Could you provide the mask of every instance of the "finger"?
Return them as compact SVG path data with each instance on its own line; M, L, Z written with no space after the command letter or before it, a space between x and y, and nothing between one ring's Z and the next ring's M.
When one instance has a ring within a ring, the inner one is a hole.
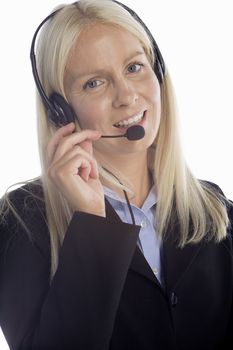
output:
M75 146L74 148L66 152L62 157L55 161L55 160L52 162L51 167L54 166L58 168L63 167L65 167L66 163L70 161L74 157L79 155L82 156L90 162L91 166L90 176L93 178L98 178L99 176L98 168L97 163L94 157L85 151L82 147L78 146Z
M76 153L72 153L73 155L73 157L71 157L69 158L75 160L75 156L77 156L79 159L79 156L83 156L83 158L87 160L89 162L88 164L90 165L88 169L88 178L90 177L94 179L95 179L99 178L99 174L97 162L91 155L86 152L81 149L83 148L77 147L79 148L79 152L75 154ZM86 170L84 173L86 174ZM69 155L71 156L71 154Z
M82 142L78 145L88 153L91 155L93 155L93 148L92 143L90 140L86 140Z
M48 177L52 179L56 183L59 179L63 179L64 185L69 180L69 176L79 173L82 178L87 182L89 178L95 179L99 178L97 163L95 159L88 154L84 154L76 153L74 151L69 153L69 158L66 153L63 158L59 159L57 162L52 164L48 169Z
M58 145L54 154L54 160L58 159L62 156L68 151L76 146L81 144L85 141L84 147L86 151L90 150L90 154L92 154L92 148L91 141L97 140L101 137L101 133L99 131L89 130L84 130L86 131L77 132L67 136L63 137L63 138ZM89 144L86 143L89 141Z
M57 148L62 138L68 135L72 134L75 128L75 123L72 122L60 128L56 131L54 135L49 142L47 146L47 151L48 159L50 160L52 159Z
M91 168L91 164L89 162L85 162L83 161L81 165L78 169L78 173L81 178L86 182L88 182L90 176Z
M57 165L51 168L49 168L49 177L53 179L57 185L61 186L61 188L66 187L67 185L69 186L70 181L72 178L77 180L77 178L81 178L86 182L87 182L89 177L91 165L89 161L82 156L78 155L76 155L76 156L70 159L65 165L65 166L60 167L62 166Z

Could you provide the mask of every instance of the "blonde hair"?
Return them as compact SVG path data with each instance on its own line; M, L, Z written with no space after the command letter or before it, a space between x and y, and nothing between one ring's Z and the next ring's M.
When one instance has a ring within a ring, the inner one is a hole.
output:
M220 195L214 188L206 183L198 181L192 174L187 165L182 154L179 137L175 96L168 71L161 86L161 100L162 106L160 127L155 141L151 148L153 158L150 165L157 191L156 228L158 234L162 236L169 235L169 225L175 217L179 227L177 244L182 247L189 243L197 243L205 237L219 241L225 237L228 224L227 212ZM64 87L64 74L69 53L83 28L92 22L110 23L124 28L136 36L142 44L152 66L154 61L152 45L143 27L121 6L110 0L80 0L77 4L65 5L42 29L37 47L37 65L42 84L47 95L55 91L66 97ZM51 276L55 273L58 263L58 254L73 212L68 202L55 188L47 176L48 163L46 156L46 147L49 140L56 130L49 122L41 98L37 95L38 127L38 134L42 171L41 176L43 187L48 224L51 242ZM103 172L101 176L107 176Z

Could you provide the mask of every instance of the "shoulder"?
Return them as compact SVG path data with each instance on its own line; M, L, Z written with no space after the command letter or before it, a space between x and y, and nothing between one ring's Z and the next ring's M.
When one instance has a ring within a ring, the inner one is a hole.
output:
M0 206L0 236L3 247L5 243L13 240L24 239L40 243L44 246L44 244L48 245L48 232L46 220L45 208L43 190L41 181L39 179L32 182L29 182L23 186L11 191L1 199Z
M42 183L40 179L38 177L38 179L26 183L22 186L17 188L18 189L13 190L8 193L9 201L10 199L11 203L17 206L22 205L27 206L28 202L35 201L43 201L44 199Z
M212 192L227 206L232 207L233 203L230 199L228 199L219 185L210 181L204 180L199 180L199 182L203 188Z
M9 192L1 198L1 205L2 223L10 219L14 216L18 216L25 219L25 215L27 217L28 214L33 215L33 213L40 211L43 215L45 212L44 197L43 193L42 184L39 179L32 182L28 182L23 186Z
M220 186L215 183L208 181L204 180L200 180L199 179L200 183L204 189L210 190L218 197L221 202L225 205L230 224L229 223L229 228L231 232L232 238L233 236L233 201L227 198Z
M204 189L208 189L214 192L218 195L222 196L226 198L222 190L218 184L217 186L217 184L210 181L205 180L201 180L200 178L199 182Z

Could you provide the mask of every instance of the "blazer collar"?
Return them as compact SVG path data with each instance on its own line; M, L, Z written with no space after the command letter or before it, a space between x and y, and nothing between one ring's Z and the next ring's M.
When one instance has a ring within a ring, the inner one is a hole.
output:
M112 206L106 197L105 198L105 204L106 212L106 216L111 218L114 221L118 222L122 222L121 218L119 217L117 213Z
M165 237L167 237L164 241L161 248L162 249L161 256L161 262L163 278L165 289L170 290L174 289L181 281L184 276L188 271L191 265L195 259L199 252L202 246L202 243L198 244L188 244L183 248L179 248L174 238L177 237L179 228L177 224L170 224L167 229ZM160 283L154 274L151 268L137 244L135 250L129 269L130 269L159 286L161 287ZM111 219L117 222L118 221L122 221L106 198L105 200L106 204L106 214L111 217Z
M167 290L174 290L182 280L185 275L189 270L192 264L196 258L202 246L202 243L198 244L188 244L183 248L179 248L175 242L167 238L163 244L163 270L164 276L165 286Z
M141 251L137 244L136 245L135 251L133 255L133 256L129 269L134 271L138 273L144 277L159 285L160 285L151 268ZM120 222L118 221L122 222L121 218L118 215L108 200L105 198L106 211L106 215L110 217L113 221Z

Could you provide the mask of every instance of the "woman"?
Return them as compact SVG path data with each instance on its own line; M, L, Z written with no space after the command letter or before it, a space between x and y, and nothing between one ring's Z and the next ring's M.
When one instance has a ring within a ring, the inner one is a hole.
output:
M232 239L233 205L224 196L218 186L195 178L185 163L179 144L174 96L170 79L157 45L143 23L132 11L116 1L104 0L81 0L76 3L65 6L46 18L38 28L33 39L31 54L33 71L38 91L38 130L42 169L40 178L8 194L2 204L0 310L1 326L11 349L131 349L135 350L164 349L231 349L233 345L233 277ZM146 133L132 139L103 136L122 136L132 131L132 125L140 125L139 129ZM35 59L34 51L36 36L43 25Z

